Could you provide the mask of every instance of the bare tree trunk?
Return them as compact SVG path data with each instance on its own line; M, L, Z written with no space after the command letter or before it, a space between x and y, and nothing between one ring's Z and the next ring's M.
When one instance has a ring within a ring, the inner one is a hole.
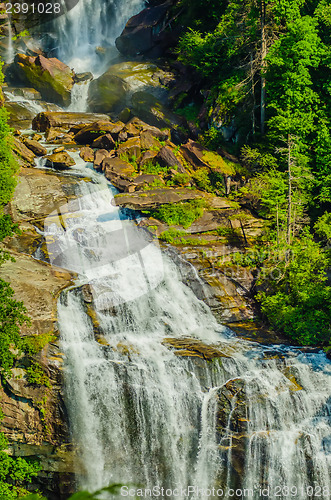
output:
M267 53L266 27L266 7L265 0L261 0L261 134L264 135L265 131L265 126L266 104L266 80L263 73L265 66L265 60Z

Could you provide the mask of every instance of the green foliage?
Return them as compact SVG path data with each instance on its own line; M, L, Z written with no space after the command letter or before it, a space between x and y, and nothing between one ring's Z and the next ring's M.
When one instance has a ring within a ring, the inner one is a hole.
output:
M258 293L257 298L260 302L262 313L266 315L272 326L302 344L311 345L320 344L324 345L330 342L331 338L330 320L331 316L331 287L326 285L327 278L326 270L330 264L330 256L319 247L306 230L301 240L295 242L292 246L290 256L275 262L269 263L269 271L266 290Z
M150 160L149 160L141 167L141 171L145 174L151 174L155 175L162 174L167 174L168 170L169 170L167 166L161 167L159 163L157 161L155 164Z
M20 326L30 321L25 314L26 310L22 302L19 302L13 299L14 292L8 283L0 279L0 366L3 375L7 375L14 362L15 357L12 351L11 347L18 349L21 347Z
M85 491L78 492L70 496L68 500L101 500L101 498L105 498L105 492L112 496L116 495L120 495L120 490L123 485L121 484L113 484L109 486L101 489L93 493ZM21 500L46 500L37 495L30 495L26 496Z
M48 388L51 388L51 383L48 376L46 375L44 371L41 367L37 362L32 361L30 365L30 366L25 369L26 373L26 378L29 384L37 386L41 386L43 385Z
M22 350L29 355L33 355L39 353L48 343L53 342L57 338L51 333L44 333L36 335L26 336L21 339L21 343L20 345Z
M207 240L199 238L192 238L187 236L187 234L183 231L170 228L160 234L159 238L160 240L173 245L204 245L209 244Z
M315 232L323 239L327 241L331 241L331 213L327 212L325 212L317 221L314 226Z
M185 202L181 202L173 204L168 204L162 205L158 208L154 210L143 212L162 221L169 225L179 225L187 229L192 223L203 215L203 210L206 204L204 200L198 199Z
M190 182L191 178L190 176L191 175L178 173L172 177L172 183L175 185L179 186L183 186L187 185Z
M25 487L27 483L31 483L33 477L35 477L41 469L40 464L35 461L29 461L19 457L15 459L9 456L6 450L8 446L8 442L4 434L0 432L0 498L8 500L13 500L27 494L27 491ZM42 498L38 495L35 495L36 500Z

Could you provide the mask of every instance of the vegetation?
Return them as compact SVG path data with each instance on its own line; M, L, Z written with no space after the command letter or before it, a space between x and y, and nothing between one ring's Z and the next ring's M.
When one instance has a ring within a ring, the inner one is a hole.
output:
M2 384L6 384L6 378L11 376L11 370L17 358L17 354L24 350L30 354L35 354L49 341L50 335L39 339L35 337L22 339L20 335L20 327L25 323L29 324L29 319L26 315L26 310L23 303L14 299L14 292L9 283L0 278L0 373ZM17 226L13 224L9 216L4 214L4 207L10 200L13 194L16 183L17 166L11 151L11 136L7 121L7 113L4 107L0 105L0 241L18 231ZM26 486L40 471L40 465L36 462L21 458L11 458L7 452L8 442L3 432L0 432L0 497L9 500L20 498L27 493ZM36 384L50 384L48 379L37 363L32 363L27 370L27 378L29 382ZM11 258L6 252L0 250L0 265ZM0 66L0 86L3 79ZM41 498L37 493L34 498ZM0 418L4 417L1 411Z
M187 28L178 45L177 54L180 61L194 68L203 91L208 90L207 111L210 127L204 134L204 144L215 150L221 146L240 156L245 178L244 186L231 197L252 210L266 222L264 232L257 250L261 253L268 247L269 256L256 263L260 273L258 300L263 314L273 327L301 343L326 345L331 342L331 322L330 293L326 273L331 264L328 248L331 237L330 203L331 199L331 60L330 56L331 24L330 2L326 0L230 0L208 1L209 9L202 0L181 0L180 5L186 9L179 22L186 22ZM208 172L201 169L194 173L197 185L211 193L212 187ZM224 127L228 127L228 134L224 135Z
M206 200L198 199L185 202L170 204L162 205L156 209L142 212L152 217L154 217L162 221L171 226L176 225L182 226L186 230L192 223L203 215L203 210L206 204L205 201Z

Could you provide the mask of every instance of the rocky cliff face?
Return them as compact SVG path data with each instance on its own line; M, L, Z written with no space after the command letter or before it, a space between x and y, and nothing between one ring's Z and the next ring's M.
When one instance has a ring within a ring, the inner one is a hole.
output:
M7 240L4 245L16 262L8 261L0 268L0 277L10 282L15 292L15 298L24 302L32 325L22 327L22 335L44 336L49 335L52 340L37 354L31 357L19 356L11 377L0 388L1 407L4 413L2 428L10 443L10 453L14 456L37 458L42 466L42 472L31 487L41 489L50 500L65 498L72 489L77 462L70 440L63 387L62 366L62 357L58 340L56 306L59 293L70 284L73 276L66 271L52 267L46 263L34 258L35 252L43 246L41 235L36 231L36 227L42 227L43 219L53 208L68 201L68 192L73 182L69 179L62 180L54 174L47 174L37 169L33 170L22 168L18 184L10 209L14 221L18 223L22 233ZM48 379L47 385L30 383L26 370L35 361L39 363Z

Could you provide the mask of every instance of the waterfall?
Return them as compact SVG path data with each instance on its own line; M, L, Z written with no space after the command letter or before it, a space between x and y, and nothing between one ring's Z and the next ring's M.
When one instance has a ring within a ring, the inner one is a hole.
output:
M54 21L54 29L56 37L60 42L57 48L57 57L75 69L76 72L91 71L97 74L101 74L104 66L98 58L97 54L103 54L108 51L105 63L119 54L114 47L115 39L121 32L129 18L140 11L146 3L142 0L80 0L75 7L68 12L65 16L61 16Z
M232 495L232 488L247 490L255 500L262 498L261 491L268 492L268 499L286 499L291 487L296 499L318 498L318 491L331 487L331 426L330 385L331 366L322 353L302 353L299 349L282 346L267 347L237 339L216 322L210 311L185 284L177 267L132 221L113 204L114 191L101 174L93 174L92 182L79 182L79 198L48 218L45 225L45 234L52 243L50 247L53 263L78 272L76 287L63 293L58 303L58 316L65 362L67 400L73 437L80 451L79 485L91 491L114 482L146 488L219 488L225 499L244 497ZM191 339L218 346L225 354L220 360L206 361L198 357L180 356L167 346L165 339ZM187 497L196 498L202 495L192 489Z
M68 111L72 111L83 112L87 111L87 104L88 90L90 81L86 81L88 82L76 83L73 87L71 93L71 103L69 107L68 106Z
M6 64L10 64L12 63L14 59L14 55L13 38L13 33L10 14L8 20L8 31L7 50L5 60Z

